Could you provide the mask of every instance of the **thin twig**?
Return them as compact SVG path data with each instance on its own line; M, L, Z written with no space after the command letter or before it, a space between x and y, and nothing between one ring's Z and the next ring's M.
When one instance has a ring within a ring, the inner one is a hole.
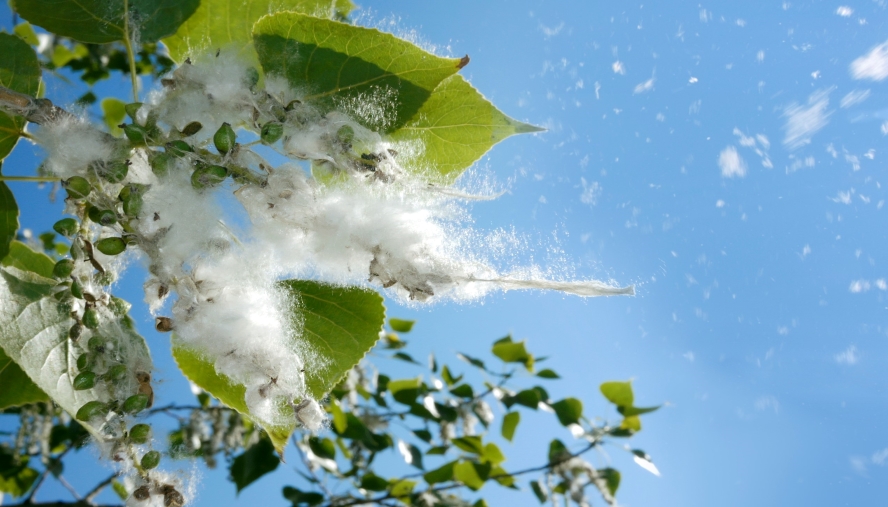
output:
M57 479L71 494L77 501L81 500L79 493L76 490L62 475L58 475Z
M56 176L14 176L0 175L0 181L13 181L36 182L53 182L60 181L61 178Z
M96 496L101 493L104 488L110 484L118 477L119 473L114 473L109 476L104 480L98 484L89 492L88 492L84 498L84 501L91 504Z

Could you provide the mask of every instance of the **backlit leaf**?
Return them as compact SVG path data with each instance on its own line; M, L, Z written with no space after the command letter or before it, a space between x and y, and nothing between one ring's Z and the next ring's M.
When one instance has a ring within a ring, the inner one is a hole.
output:
M582 415L582 402L575 398L567 398L552 404L552 407L555 411L560 423L564 426L567 426L571 424L578 424Z
M511 442L514 436L517 426L520 421L520 412L509 412L504 416L503 420L501 433L504 438Z
M101 107L103 114L104 123L108 128L110 133L115 136L120 136L123 130L118 127L126 118L125 103L118 99L109 97L102 100Z
M623 382L615 381L602 383L600 386L600 390L605 397L612 403L618 406L632 407L634 401L634 397L630 381Z
M41 73L36 54L33 48L18 36L4 33L0 33L0 85L15 91L33 96L37 94L40 82ZM0 160L4 159L12 150L25 126L26 122L23 118L0 113Z
M274 453L274 447L271 441L261 437L258 442L245 451L240 455L234 458L230 468L230 475L236 486L238 493L250 484L264 475L273 471L278 467L280 460Z
M416 321L411 320L407 320L395 318L389 318L389 324L392 329L397 332L407 333L411 331Z
M11 244L15 238L19 223L18 219L19 215L19 210L13 194L4 181L0 183L0 260L5 259L10 252Z

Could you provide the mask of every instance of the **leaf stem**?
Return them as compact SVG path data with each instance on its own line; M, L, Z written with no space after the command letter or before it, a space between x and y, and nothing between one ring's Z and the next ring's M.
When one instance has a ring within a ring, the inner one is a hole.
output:
M61 178L56 176L12 176L0 175L0 181L17 181L40 182L51 182L60 181Z
M132 85L134 102L138 102L138 77L136 72L135 57L133 46L133 42L131 37L129 11L129 0L124 0L124 11L127 15L124 21L124 40L123 40L127 53Z

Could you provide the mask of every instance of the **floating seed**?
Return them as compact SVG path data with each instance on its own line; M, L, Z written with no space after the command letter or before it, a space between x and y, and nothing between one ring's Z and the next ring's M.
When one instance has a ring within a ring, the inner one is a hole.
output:
M173 323L171 319L167 317L157 317L155 320L155 327L158 332L168 332L172 331L173 327Z
M62 235L67 237L71 237L75 235L79 228L79 224L75 219L71 218L65 218L56 222L53 226L53 230Z
M126 243L122 238L116 237L110 237L99 240L95 243L95 247L103 254L111 256L121 254L126 248Z
M225 155L233 148L236 142L236 135L229 123L224 122L214 135L213 141L215 146L219 153Z
M70 259L62 259L56 263L53 269L53 275L57 278L66 278L70 276L73 271L74 267L74 261Z
M96 374L91 371L83 371L76 376L73 381L73 386L74 390L85 390L93 388L95 386L96 378Z
M142 469L152 469L157 467L160 461L161 456L158 451L150 451L142 457L141 462Z
M75 176L63 181L62 180L62 185L67 191L69 198L74 199L82 199L88 196L91 191L91 186L87 180L80 176Z

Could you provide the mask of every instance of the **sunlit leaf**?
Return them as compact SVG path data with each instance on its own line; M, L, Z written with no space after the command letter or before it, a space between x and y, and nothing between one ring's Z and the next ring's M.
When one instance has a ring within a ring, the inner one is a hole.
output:
M507 363L511 362L524 364L529 371L533 371L534 357L526 350L525 341L517 342L513 342L509 336L504 338L495 342L492 348L492 353L503 361Z
M29 44L16 35L0 33L0 85L17 92L35 96L39 90L41 72L35 51ZM12 150L25 126L26 121L18 116L11 116L0 112L0 160L4 159Z
M600 384L600 392L612 403L618 406L631 407L634 401L634 397L631 385L631 382L610 381Z
M628 417L625 417L621 423L620 428L622 429L629 430L635 432L641 431L641 419L637 416L632 416Z
M620 472L612 468L605 468L597 471L599 475L605 482L607 489L611 496L615 495L620 484L621 477Z
M469 461L462 461L453 466L453 475L455 479L461 482L471 489L475 491L479 490L484 486L485 480L479 472L477 464Z
M13 194L5 182L0 182L0 260L5 259L10 252L11 245L16 235L18 229L19 223L18 219L19 215L19 210Z
M441 82L417 112L400 128L390 134L390 138L395 144L400 163L414 172L425 175L429 180L451 183L497 143L515 134L539 132L543 129L510 118L496 108L460 75L454 75Z
M509 412L504 416L503 420L501 433L504 438L511 442L513 440L514 434L518 425L520 421L520 412Z
M125 104L124 102L118 99L109 97L102 100L101 107L103 114L104 123L108 128L110 133L115 136L119 136L122 132L118 125L122 124L126 117Z
M126 1L90 0L13 0L12 7L24 19L51 32L83 42L94 43L107 43L137 36L142 43L155 42L162 38L175 33L177 28L194 13L201 0L130 0Z
M451 440L451 443L462 450L475 454L481 454L483 451L483 447L481 438L477 436L465 436L463 437L455 438Z
M19 497L28 492L39 475L37 471L27 466L27 458L19 462L12 454L5 452L5 449L0 449L0 478L0 493L6 493L13 497Z
M391 488L390 494L395 497L400 497L408 495L412 492L417 483L414 481L403 479L396 482Z
M555 411L556 415L563 426L567 426L571 424L578 424L582 415L582 402L575 398L566 398L552 404L552 407Z
M532 490L537 498L541 504L546 502L548 499L548 491L545 485L540 480L536 480L530 482Z
M618 412L627 417L631 416L640 415L653 412L659 409L661 406L645 407L628 407L620 406L618 408Z
M490 463L493 465L498 465L506 460L505 456L496 444L492 443L487 443L484 447L480 457L482 462Z
M29 378L19 366L0 349L0 383L3 387L0 391L0 409L37 402L48 401L49 397Z
M430 485L438 483L445 482L452 480L454 476L454 468L457 462L457 460L446 464L423 475L423 479Z
M303 88L308 82L310 89L304 99L326 109L339 107L348 110L348 104L378 103L381 114L357 119L374 130L390 132L404 125L417 114L442 80L456 73L462 65L460 59L438 57L407 41L371 28L365 28L296 13L283 12L262 18L254 26L253 35L260 62L266 73L283 75L294 88Z
M39 40L33 28L30 23L26 22L22 22L15 26L13 30L13 33L21 38L30 45L35 46L39 45Z
M411 331L415 323L415 320L406 320L395 318L389 318L389 324L392 329L397 332L407 333Z
M258 442L233 459L230 469L230 475L237 488L238 493L246 487L264 475L273 471L277 468L280 462L279 458L274 454L275 448L271 441L261 437Z

